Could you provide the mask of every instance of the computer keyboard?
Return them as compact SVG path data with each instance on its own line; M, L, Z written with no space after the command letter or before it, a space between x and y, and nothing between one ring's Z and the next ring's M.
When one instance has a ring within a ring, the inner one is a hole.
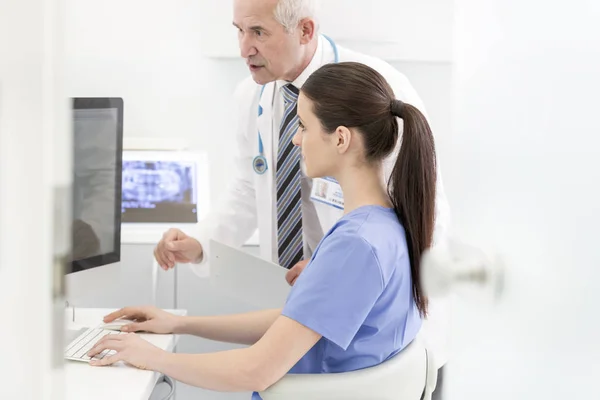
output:
M98 341L107 335L116 334L126 334L123 332L98 328L87 328L66 346L64 355L66 359L70 360L88 362L92 359L98 360L110 355L117 353L112 350L105 350L92 358L86 355Z

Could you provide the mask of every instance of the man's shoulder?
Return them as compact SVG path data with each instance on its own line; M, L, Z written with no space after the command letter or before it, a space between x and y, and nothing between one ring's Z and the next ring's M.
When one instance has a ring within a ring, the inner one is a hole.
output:
M340 47L340 62L350 61L362 63L372 68L381 74L391 86L397 98L414 105L418 108L423 108L422 101L406 75L389 63L380 58L357 52L350 49Z
M387 62L380 58L362 53L346 48L340 48L340 61L350 61L362 63L374 69L384 76L387 79L393 78L396 79L401 78L406 80L406 76L400 71Z
M340 61L352 61L361 63L369 66L381 73L394 74L401 74L401 72L394 68L392 65L380 58L369 55L362 53L356 51L348 48L344 48L340 47Z

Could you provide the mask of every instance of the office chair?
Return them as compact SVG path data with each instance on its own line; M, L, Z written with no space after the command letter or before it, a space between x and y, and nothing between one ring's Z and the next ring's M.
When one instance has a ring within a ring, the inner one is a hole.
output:
M320 374L289 374L260 394L263 400L365 400L430 400L436 385L437 373L431 352L427 351L420 339L416 339L403 350L392 358L376 366L355 371L342 373Z

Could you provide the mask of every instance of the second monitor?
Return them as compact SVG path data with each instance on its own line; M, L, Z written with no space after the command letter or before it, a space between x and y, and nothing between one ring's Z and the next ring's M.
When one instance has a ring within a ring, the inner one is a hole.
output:
M199 222L209 213L209 191L208 164L206 154L202 152L175 150L124 150L123 155L122 201L123 243L147 243L156 244L166 230L175 227L193 235Z
M197 160L187 158L168 152L127 151L124 155L123 168L122 217L123 223L198 223L198 169Z

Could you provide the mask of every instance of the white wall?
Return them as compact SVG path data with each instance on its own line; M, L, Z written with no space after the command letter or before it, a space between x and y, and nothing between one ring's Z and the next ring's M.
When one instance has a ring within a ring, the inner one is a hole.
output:
M319 0L319 21L322 33L330 36L341 45L375 56L401 61L446 62L451 60L452 26L452 18L453 0L376 0L347 2L349 0ZM231 29L233 1L224 0L216 6L208 7L202 14L202 51L206 56L225 58L238 57L237 36L235 30Z
M445 170L446 186L453 209L456 232L469 242L497 250L506 258L508 273L504 300L497 308L479 308L475 299L465 298L455 321L456 357L450 366L447 382L448 400L503 399L568 399L597 397L595 385L600 375L600 330L596 316L600 302L600 248L597 243L600 219L600 124L598 119L600 72L600 4L590 1L563 2L508 0L462 0L457 2L456 38L455 125Z
M227 158L221 156L232 144L226 106L234 87L247 73L240 59L217 62L204 58L200 53L201 19L206 2L191 0L162 1L154 0L103 1L87 0L67 0L67 83L69 96L115 96L124 98L125 110L124 137L174 138L184 140L192 149L207 151L213 178L210 185L211 203L215 205L219 193L225 186L222 177L228 176L230 165Z
M60 3L41 0L0 1L0 302L2 355L0 359L0 399L11 398L57 400L64 398L63 350L63 306L60 278L63 272L57 266L67 249L69 225L68 205L61 201L69 198L54 197L56 188L66 188L71 180L68 146L67 122L68 104L61 89L60 33L62 26Z

